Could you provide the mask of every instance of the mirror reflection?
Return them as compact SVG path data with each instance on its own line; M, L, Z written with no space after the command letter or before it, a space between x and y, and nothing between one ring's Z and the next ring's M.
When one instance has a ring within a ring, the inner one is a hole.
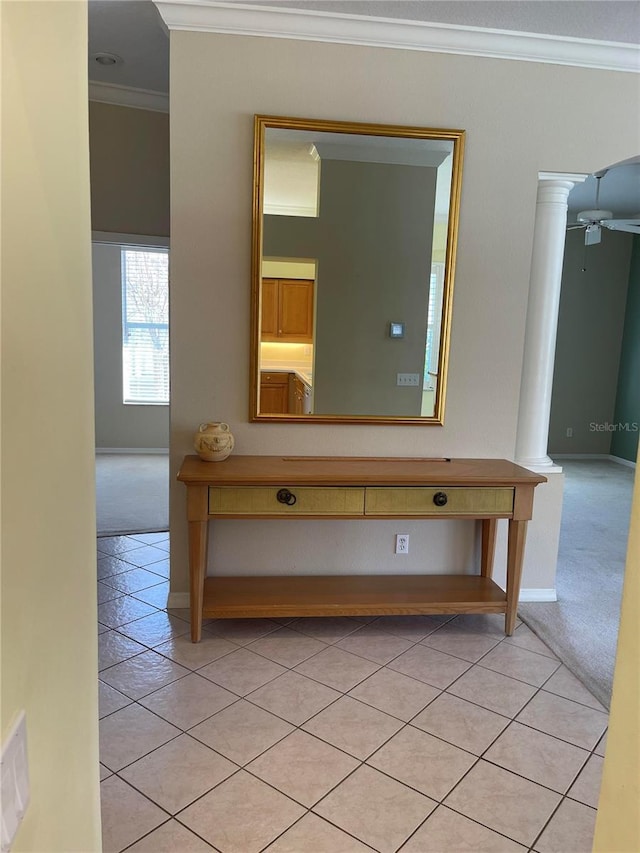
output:
M464 132L257 117L256 122L256 163L254 212L254 264L252 336L252 420L443 423L447 359Z

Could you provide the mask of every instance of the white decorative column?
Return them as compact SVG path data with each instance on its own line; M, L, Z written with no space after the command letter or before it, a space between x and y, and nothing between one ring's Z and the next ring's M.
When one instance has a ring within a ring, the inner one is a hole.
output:
M517 463L529 468L553 470L554 464L547 454L554 362L567 215L567 198L575 183L585 179L587 175L540 173L537 196L523 362L515 458Z

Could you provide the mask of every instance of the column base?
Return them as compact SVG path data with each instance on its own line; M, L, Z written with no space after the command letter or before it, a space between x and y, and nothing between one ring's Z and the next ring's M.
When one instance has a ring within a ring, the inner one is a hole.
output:
M531 470L537 473L561 473L563 469L558 465L549 457L545 455L541 457L515 457L515 463Z

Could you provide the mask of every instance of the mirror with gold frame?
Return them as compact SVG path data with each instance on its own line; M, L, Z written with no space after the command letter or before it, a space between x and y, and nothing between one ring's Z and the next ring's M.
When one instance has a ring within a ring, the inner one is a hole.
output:
M364 423L443 425L465 131L264 116L255 116L250 405L250 420L260 422Z

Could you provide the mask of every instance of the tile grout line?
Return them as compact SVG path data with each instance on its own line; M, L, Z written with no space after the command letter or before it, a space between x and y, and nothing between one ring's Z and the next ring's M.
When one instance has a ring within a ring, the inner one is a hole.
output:
M315 817L326 822L330 825L352 838L376 853L381 853L371 846L343 828L338 826L328 819L318 815L310 809L307 809L307 811L297 819L294 823L287 827L265 846L260 849L259 853L268 853L269 847L273 844L310 814ZM308 853L313 853L313 851L308 851Z
M425 819L397 849L396 853L401 853L402 849L411 839L427 822L439 808L447 809L457 815L459 815L477 825L489 831L526 848L526 846L500 831L484 824L474 818L471 818L467 815L458 811L452 807L445 804L444 801L438 801L436 807Z

